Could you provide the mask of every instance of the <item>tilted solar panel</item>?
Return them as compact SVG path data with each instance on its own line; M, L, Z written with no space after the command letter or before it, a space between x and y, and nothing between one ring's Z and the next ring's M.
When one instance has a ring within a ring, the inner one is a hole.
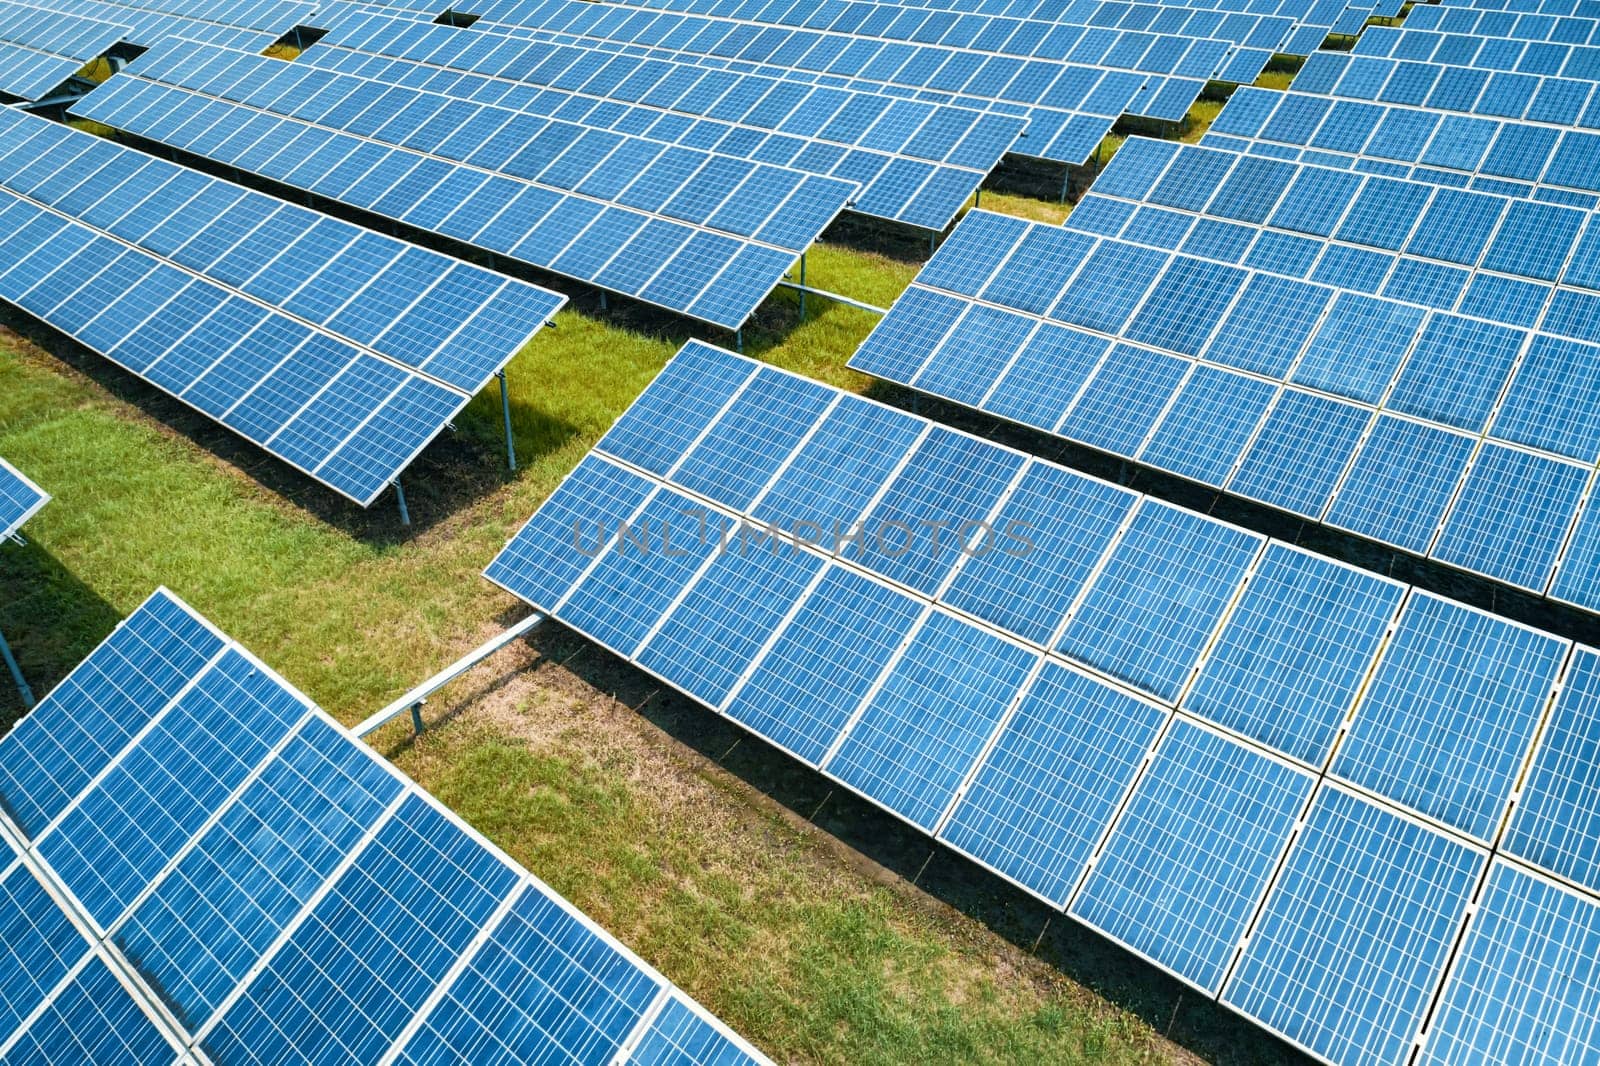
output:
M8 462L0 457L0 541L9 538L51 498L46 493Z
M1142 138L1130 138L1062 227L971 211L849 362L854 368L1530 591L1600 610L1589 510L1600 443L1592 366L1600 349L1600 224L1581 208Z
M1586 815L1600 789L1586 752L1600 739L1600 715L1591 714L1598 653L1434 596L693 341L678 354L485 571L489 579L932 836L1307 1049L1338 1063L1403 1063L1423 1029L1488 856L1581 881L1583 907L1600 906L1600 885L1587 858L1600 823ZM1542 1018L1561 1034L1539 1039L1574 1053L1600 1050L1600 1035L1564 1009L1561 987L1517 987L1514 1013L1475 1009L1486 1030L1470 1041L1517 1039L1518 1017ZM1474 966L1549 965L1543 943L1500 940ZM1483 996L1510 996L1491 973L1465 976Z
M300 0L224 0L220 3L203 0L30 0L29 5L55 13L96 19L128 27L127 41L150 48L172 35L255 51L266 49L293 28L311 23L318 5Z
M39 100L64 83L90 61L104 54L127 35L128 27L96 19L49 11L26 5L7 2L0 4L0 93L28 100Z
M22 112L4 111L0 121L0 297L126 368L358 503L370 504L565 301L565 297L316 213Z
M554 119L208 46L175 42L148 55L72 107L79 115L387 217L726 328L737 330L854 194L855 183L614 133Z
M734 1064L765 1059L597 926L437 803L265 666L164 589L156 592L0 742L0 829L8 853L0 863L0 962L0 1058L8 1061L151 1062L193 1052L215 1062L546 1061Z

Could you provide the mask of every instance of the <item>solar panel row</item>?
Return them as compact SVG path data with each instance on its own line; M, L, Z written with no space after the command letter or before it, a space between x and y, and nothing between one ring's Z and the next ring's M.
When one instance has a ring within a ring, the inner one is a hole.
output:
M481 30L465 31L368 14L343 19L302 58L307 63L396 84L580 122L590 126L860 183L860 191L849 206L856 212L943 232L1016 140L1026 123L1018 118L859 93L851 93L583 48L543 44Z
M855 193L855 184L412 89L204 45L176 43L146 56L72 107L77 115L576 279L730 329L737 329Z
M127 42L150 47L173 35L256 51L265 49L294 27L311 23L318 5L300 0L224 0L220 3L200 0L29 0L28 5L58 14L97 19L128 27Z
M1591 814L1600 786L1574 748L1600 742L1600 653L1261 537L698 343L687 345L485 571L498 584L933 836L1315 1053L1339 1063L1403 1062L1427 1016L1470 902L1479 901L1467 938L1498 938L1458 956L1427 1043L1524 1041L1532 1047L1594 1051L1596 1034L1560 1009L1566 985L1520 987L1516 1014L1447 1007L1527 965L1552 965L1600 910L1600 819ZM1491 923L1515 899L1479 881L1493 855L1498 878L1559 891L1575 903L1537 939L1506 942ZM1520 1016L1547 1018L1550 1028L1529 1033Z
M1182 120L1213 71L1194 75L1114 70L1049 58L1027 59L948 47L857 38L851 35L703 18L580 0L544 0L507 9L494 21L507 31L534 39L614 48L645 47L647 56L678 59L718 68L733 62L752 64L747 71L840 88L879 93L1024 117L1029 129L1015 151L1026 156L1076 164L1087 161L1116 118L1126 113L1171 121ZM1253 49L1247 71L1230 69L1219 76L1241 81L1253 80L1268 57Z
M1363 38L1354 51L1355 56L1387 57L1406 62L1434 63L1451 66L1517 73L1530 76L1592 81L1600 76L1600 46L1558 41L1529 41L1497 36L1477 36L1415 28L1408 24L1402 27L1376 28L1370 40Z
M0 542L12 537L23 524L48 502L50 496L4 459L0 457Z
M564 297L235 186L23 112L0 113L0 296L363 505L370 503L565 301Z
M0 833L10 841L0 867L1 1062L151 1063L195 1052L216 1063L379 1062L692 1062L726 1066L763 1060L760 1055L556 894L495 849L276 675L165 590L157 591L0 743Z
M896 3L836 0L802 6L792 0L634 0L626 6L715 19L730 19L752 24L839 33L860 39L919 44L941 44L973 51L1029 59L1066 59L1111 69L1179 73L1206 78L1217 72L1232 50L1229 40L1075 25L1059 19L1035 20L990 17L982 14L959 16ZM501 6L485 8L484 17L492 21L516 21L500 17L503 12L517 10L517 0L502 0ZM1280 41L1262 39L1257 45L1272 51Z
M1500 71L1439 63L1427 63L1334 52L1318 52L1309 57L1294 81L1296 91L1361 100L1421 105L1430 110L1534 121L1590 129L1600 128L1600 98L1593 80Z
M26 100L39 100L61 86L91 60L104 54L128 32L126 27L94 19L47 11L21 4L0 2L0 93Z
M1600 448L1593 383L1600 334L1589 326L1600 230L1584 236L1585 211L1136 138L1129 140L1063 229L981 212L970 214L850 361L855 368L1422 555L1593 609L1600 606L1593 511L1583 504Z
M1231 97L1201 142L1204 146L1442 185L1538 199L1590 209L1600 204L1600 177L1594 166L1600 159L1600 134L1526 122L1447 114L1401 105L1382 105L1293 92L1280 92L1244 87Z
M1407 29L1430 30L1446 33L1494 38L1582 45L1600 42L1600 17L1563 13L1524 12L1441 5L1424 6L1414 10L1404 23Z

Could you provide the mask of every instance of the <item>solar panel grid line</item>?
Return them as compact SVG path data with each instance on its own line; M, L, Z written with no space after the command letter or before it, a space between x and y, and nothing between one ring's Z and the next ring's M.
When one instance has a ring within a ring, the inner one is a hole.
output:
M70 989L88 969L98 962L107 969L140 1008L148 1008L148 1002L132 988L118 969L101 955L97 948L86 942L84 952L49 992L13 1030L0 1039L0 1059L9 1056L30 1033L31 1029L49 1014L58 998ZM158 1023L157 1029L171 1044L171 1052L175 1059L181 1054L180 1046L172 1033L161 1028ZM155 1016L146 1014L152 1022L158 1021Z
M611 1060L611 1066L622 1066L634 1060L634 1056L640 1045L652 1029L673 997L670 992L664 985L657 992L632 1031L618 1048Z
M1491 920L1490 908L1498 901L1493 896L1502 871L1510 871L1536 885L1545 886L1582 906L1595 907L1595 897L1512 855L1496 852L1489 862L1474 895L1466 909L1463 923L1442 980L1430 1002L1424 1022L1415 1039L1416 1062L1437 1062L1452 1052L1432 1053L1434 1044L1455 1037L1454 1053L1469 1050L1460 1047L1461 1034L1453 1034L1445 1027L1464 1024L1451 1016L1450 1011L1465 1011L1464 1005L1455 1005L1453 998L1470 976L1468 969L1478 961L1467 950L1478 935L1495 936L1485 925ZM1519 985L1503 998L1512 1002L1491 1004L1496 1013L1521 1011L1524 1004L1517 993L1537 986L1541 973L1528 974L1525 968L1545 962L1531 956L1531 948L1516 946L1528 953L1505 960L1517 973L1504 975ZM1560 1049L1527 1047L1538 1038L1531 1034L1519 1047L1516 1036L1504 1032L1517 1021L1533 1020L1525 1016L1508 1022L1496 1017L1475 1019L1490 1036L1499 1035L1515 1044L1505 1052L1545 1053L1538 1061L1549 1061ZM1559 920L1552 914L1540 913L1546 929L1517 928L1530 939L1553 931ZM1563 1044L1564 1038L1541 1026L1548 1038ZM1487 1050L1473 1046L1472 1051Z
M835 780L840 779L828 769L912 647L918 635L924 630L937 611L931 602L924 602L919 615L857 704L833 740L815 765L819 772ZM908 817L865 795L864 797L901 820L916 827Z
M1038 658L1012 700L1005 709L974 761L958 784L930 832L935 839L940 838L957 809L978 778L1005 732L1051 659L1047 653ZM1044 645L1046 649L1056 648L1080 606L1132 524L1133 516L1140 505L1136 503L1124 517L1117 530L1109 540L1067 610L1056 623ZM1031 468L1031 464L1023 464L985 519L985 528L994 529L1007 504ZM969 552L956 564L934 595L934 601L942 601L956 581L965 562L975 557Z
M403 144L385 141L338 126L325 126L309 119L275 110L263 103L247 102L216 94L206 89L190 86L181 81L167 81L148 74L148 65L122 72L124 78L134 77L156 82L195 96L215 100L242 111L274 117L279 121L309 128L326 129L364 144L370 144L406 157L416 157L418 161L429 158L444 158ZM550 189L562 196L597 204L613 206L612 201L574 189L567 189L547 184L535 178L525 178L466 161L446 160L455 168L493 175L527 185ZM719 231L749 242L782 251L804 252L804 247L794 248L731 231ZM627 205L626 210L665 221L682 222L673 216L654 210ZM359 82L363 85L385 85L371 78L339 72L323 71L331 76ZM258 69L283 64L282 61L238 53L236 59L259 60ZM507 120L524 113L494 105L480 105L480 114L488 111L503 112ZM196 42L182 42L215 55L229 50ZM380 193L375 202L402 182L407 175L402 174ZM439 93L417 90L420 95L436 97L443 102L451 98ZM776 216L783 209L781 205L770 209L763 222ZM360 86L352 87L345 99L352 99ZM700 150L708 159L717 158L716 153ZM707 222L696 224L696 228L712 229ZM375 110L381 106L381 100L368 106ZM352 121L361 118L359 114L352 117ZM502 206L502 211L508 208L508 204Z
M207 661L204 669L196 672L177 693L141 726L89 781L87 785L38 833L29 842L30 849L49 837L92 791L117 769L145 738L158 729L163 718L181 700L196 688L204 676L227 655L225 647ZM96 933L103 936L104 930L95 925ZM38 860L49 865L42 857ZM87 907L83 910L87 917Z
M729 708L735 705L742 694L745 687L757 673L772 651L788 631L795 619L811 600L817 589L830 574L829 566L823 565L818 570L783 613L773 629L762 642L751 659L730 687L724 697L711 709L720 715L727 716Z
M599 550L582 570L564 595L551 608L552 612L564 607L591 574L602 565L611 549L615 546L620 550L624 527L632 528L654 500L665 492L664 488L656 486L649 491L627 518L619 523L616 540L609 544L603 540Z
M529 890L527 880L522 880L501 898L484 922L415 1011L374 1066L392 1066L439 1006L512 910Z
M402 789L387 804L354 846L346 852L288 922L284 925L242 978L237 981L208 1017L200 1021L190 1033L190 1047L198 1054L204 1054L202 1045L235 1005L247 994L254 980L268 969L272 961L294 937L300 927L310 920L318 904L328 896L342 877L353 868L364 853L374 842L379 831L391 823L409 796Z

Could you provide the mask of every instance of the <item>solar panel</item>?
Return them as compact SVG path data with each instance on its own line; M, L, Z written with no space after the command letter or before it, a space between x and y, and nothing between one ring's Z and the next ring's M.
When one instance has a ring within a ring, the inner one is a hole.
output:
M357 503L368 506L565 301L565 297L233 185L22 112L0 114L0 154L10 163L0 176L0 210L9 237L0 246L0 297L131 371Z
M1598 653L1466 607L693 341L674 358L485 571L489 579L924 832L1309 1050L1338 1062L1400 1062L1424 1024L1491 852L1505 835L1505 852L1592 887L1589 762ZM873 513L897 514L920 532L893 567L873 550ZM1522 1010L1555 1012L1560 995L1531 988ZM1596 1039L1574 1019L1552 1013L1576 1049ZM957 536L952 560L948 533L973 512L986 517ZM776 412L769 427L751 414L764 405ZM707 469L732 470L725 491Z
M0 92L26 100L40 100L64 83L88 62L104 54L127 34L128 27L90 18L85 18L7 2L0 5Z
M1600 281L1589 214L1574 207L1132 137L1061 228L972 210L849 361L856 369L1502 582L1596 608L1600 591L1577 555L1560 592L1552 584L1587 510L1596 443L1589 366L1600 335Z
M1495 862L1444 987L1442 1000L1429 1024L1419 1061L1432 1064L1475 1059L1548 1063L1562 1062L1576 1051L1565 1031L1564 1018L1591 1018L1600 989L1587 962L1600 946L1600 902L1569 890L1502 860Z
M1188 720L1175 720L1095 860L1093 869L1070 909L1075 916L1192 985L1216 994L1315 783L1313 777ZM1171 883L1171 890L1152 895L1152 883Z
M53 16L92 18L126 27L126 40L148 48L173 35L259 52L296 27L312 24L317 5L299 0L225 0L221 4L196 0L31 0L27 6L43 9Z
M859 182L862 190L849 206L854 212L943 231L1015 141L1026 123L1020 118L876 95L801 85L774 78L525 40L476 27L470 32L435 25L418 32L408 23L376 14L333 20L332 30L301 58L311 64L400 84L424 84L433 91L541 114L580 118L584 124L684 145L713 146L719 153L786 165L810 173Z
M0 796L5 826L24 851L0 868L0 970L8 973L0 1009L12 1017L0 1053L8 1061L146 1062L202 1053L214 1061L438 1061L442 1055L505 1060L764 1062L760 1055L563 900L466 826L255 659L165 590L158 590L0 742Z
M580 125L315 68L199 45L175 43L148 55L74 106L73 113L384 216L730 329L737 329L854 194L854 183L603 131L607 150L596 151ZM439 112L440 119L411 130L405 109L419 106ZM582 162L563 178L548 175L576 156Z
M50 496L4 459L0 457L0 541L12 537L25 522L40 510L49 501Z
M1485 861L1481 852L1336 787L1322 786L1222 995L1222 1000L1302 1048L1329 1061L1352 1064L1401 1062L1419 1029Z
M1096 47L1085 63L1074 62L1062 37L1076 42L1084 27L1058 26L1049 31L1055 38L1042 54L1025 58L969 48L865 38L859 34L743 22L732 19L605 5L543 0L484 9L483 21L509 33L562 44L581 44L615 51L641 49L646 57L680 60L722 69L731 61L751 64L748 71L845 89L900 96L1027 118L1028 134L1015 150L1028 156L1076 164L1088 161L1118 115L1126 113L1179 122L1225 57L1226 42L1203 41L1187 65L1144 38L1138 53L1159 61L1132 71L1100 66L1104 52ZM1246 62L1230 63L1232 76L1243 77ZM1262 64L1266 55L1260 49L1251 54Z

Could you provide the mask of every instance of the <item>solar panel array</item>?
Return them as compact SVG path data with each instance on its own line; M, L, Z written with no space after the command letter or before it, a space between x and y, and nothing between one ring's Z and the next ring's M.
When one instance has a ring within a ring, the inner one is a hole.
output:
M617 133L581 124L210 46L175 42L148 54L72 107L72 113L383 216L731 330L739 327L856 192L855 183Z
M90 61L104 54L127 34L127 27L99 20L46 11L20 3L0 2L0 93L32 101L41 99L68 80Z
M1309 57L1294 81L1295 90L1359 100L1418 104L1433 110L1500 118L1521 118L1589 129L1600 128L1600 100L1593 77L1577 78L1468 67L1464 65L1398 59L1365 54L1318 52Z
M685 347L488 567L487 578L894 814L1311 1052L1337 1063L1403 1063L1426 1025L1425 1049L1523 1047L1575 1060L1600 1052L1600 1033L1586 1023L1593 982L1522 980L1532 970L1560 974L1600 933L1600 780L1589 755L1600 740L1600 653L1455 603L693 341Z
M128 27L126 41L149 48L174 35L255 51L267 48L297 26L310 24L319 5L305 0L125 0L28 0L28 5L60 15L97 19Z
M1119 116L1126 114L1177 122L1185 117L1208 79L1253 81L1269 57L1264 50L1248 50L1216 70L1206 50L1187 63L1170 48L1134 35L1140 53L1127 63L1139 69L1121 69L1090 61L1078 62L1045 43L1033 58L949 46L880 40L841 32L799 29L576 0L540 0L483 9L485 21L532 39L620 50L644 49L640 57L683 60L718 69L737 62L742 70L843 89L892 95L1024 117L1028 131L1013 149L1019 155L1075 164L1087 162ZM1082 27L1058 26L1051 33L1075 40Z
M580 122L594 128L586 137L608 147L627 134L860 183L849 210L943 232L1016 140L1026 123L1019 118L869 94L846 92L658 60L647 60L585 48L544 44L482 30L462 30L366 13L342 18L303 58L304 62L386 82Z
M1600 228L1579 208L1133 137L1061 228L976 211L968 215L850 362L857 369L1403 549L1593 610L1600 607L1600 510L1587 505L1600 444L1594 368L1600 355Z
M0 298L45 322L358 503L370 504L565 301L565 297L248 190L23 112L3 110L0 121Z
M275 674L165 590L158 590L0 743L0 931L0 966L6 994L0 1005L0 1061L86 1063L218 1062L689 1062L731 1066L765 1059L559 896L483 839Z
M1205 0L1198 2L1129 3L1123 0L895 0L904 6L1021 19L1042 19L1098 28L1128 29L1193 37L1212 37L1301 57L1319 49L1330 35L1357 36L1370 17L1394 18L1403 6L1396 0L1381 0L1377 4L1348 3L1342 0Z
M1245 87L1232 96L1200 143L1204 146L1450 186L1588 208L1600 206L1600 175L1594 168L1600 134L1529 122L1449 114L1409 106L1374 104L1294 92L1279 92Z
M11 538L22 525L48 502L50 496L8 462L0 457L0 541Z

